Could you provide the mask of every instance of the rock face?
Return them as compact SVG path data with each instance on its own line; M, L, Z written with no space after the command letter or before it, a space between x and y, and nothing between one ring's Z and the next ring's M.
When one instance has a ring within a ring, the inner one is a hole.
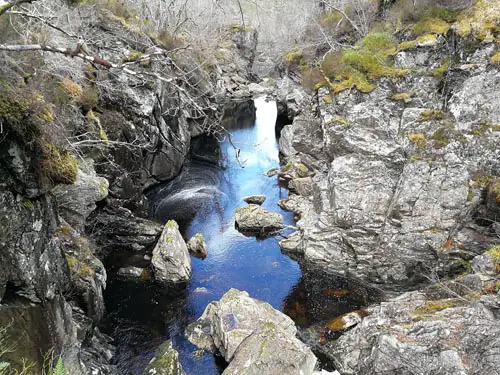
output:
M97 176L93 167L92 163L87 162L86 165L82 165L78 171L76 183L69 185L59 185L53 189L53 193L57 199L60 216L76 230L83 230L85 226L85 221L96 208L96 202L103 200L107 197L109 184L105 178Z
M175 221L171 220L166 223L159 240L154 249L151 264L154 275L154 279L158 282L164 284L169 284L184 283L190 280L191 274L191 259L185 242L179 230L178 224Z
M283 229L283 218L280 214L267 211L258 205L250 204L246 207L240 207L235 210L235 222L238 230L245 233L265 233Z
M342 91L330 102L321 100L330 93L320 89L317 103L311 112L304 110L282 133L280 148L287 161L279 175L289 180L291 189L302 195L311 195L312 200L301 205L302 214L292 248L309 262L322 265L342 274L350 273L386 289L400 289L428 281L423 275L434 272L451 275L465 271L465 263L492 246L495 233L496 196L490 193L485 201L485 188L500 172L499 145L500 102L496 93L500 88L500 71L498 65L490 66L491 46L485 46L464 56L463 64L473 63L473 69L460 65L449 73L449 106L443 109L438 91L441 79L434 75L415 75L410 73L395 86L382 78L373 92L364 94L355 91ZM447 46L440 42L432 46L405 51L398 55L411 68L423 69L441 64L439 57ZM301 180L300 169L290 167L303 164L312 180ZM394 93L410 93L408 102L400 101ZM491 222L476 221L475 217L484 217Z
M171 340L169 340L159 346L150 362L142 374L145 375L185 375L184 371L178 357L178 352L173 348Z
M207 251L206 242L203 235L200 233L196 233L187 243L187 247L190 254L196 258L205 259L208 253Z
M496 342L500 331L500 327L493 311L482 303L468 305L457 299L451 299L428 302L422 293L412 292L369 309L371 315L364 318L362 322L332 343L327 344L327 352L333 359L336 367L341 374L363 375L396 373L401 374L412 374L416 372L426 374L475 374L490 373L500 366L500 355Z
M287 316L272 308L269 304L250 298L246 292L231 289L217 302L213 302L208 305L202 317L187 328L187 337L194 344L205 350L220 352L230 364L223 374L287 374L312 374L316 361L316 357L305 345L295 338L296 330L294 322Z

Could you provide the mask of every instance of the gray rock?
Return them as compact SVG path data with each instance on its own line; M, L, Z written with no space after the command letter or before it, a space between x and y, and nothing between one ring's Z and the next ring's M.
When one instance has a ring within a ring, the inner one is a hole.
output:
M258 205L250 204L246 207L240 207L235 210L235 221L237 229L242 232L255 233L265 233L279 230L284 228L282 215L267 211Z
M313 182L311 177L305 177L303 178L297 178L293 179L290 181L288 186L289 190L301 196L307 197L308 196L312 195L313 191Z
M108 206L91 216L87 225L91 229L93 237L103 252L112 251L117 249L121 250L141 252L153 246L156 242L162 231L162 225L154 221L135 216L131 211L122 207L110 207Z
M244 372L250 374L312 374L316 361L314 354L302 343L295 338L296 330L294 322L287 316L274 309L268 304L249 297L248 293L231 289L217 302L212 302L198 321L190 325L186 330L188 339L194 344L205 350L213 351L218 350L230 364L223 374L235 374Z
M119 269L117 273L119 276L130 279L140 279L143 274L144 270L144 268L142 268L130 266L131 267L124 267Z
M500 332L500 325L492 312L481 303L469 304L457 299L427 301L423 293L411 292L369 309L370 315L364 318L361 323L342 335L339 339L326 345L323 349L332 360L340 373L358 375L399 373L397 374L412 374L416 372L426 374L475 374L490 373L500 365L500 355L494 343Z
M154 249L151 263L155 281L165 284L176 283L183 283L189 281L191 274L191 259L185 242L180 234L178 224L174 221L170 220L165 225L159 240Z
M196 258L205 259L207 255L207 249L206 242L203 235L200 233L196 233L187 243L187 247L190 254Z
M495 259L493 255L488 253L484 253L473 258L471 264L472 270L476 273L485 275L493 277L500 273L500 269L498 268L500 263L499 261Z
M154 356L149 363L145 369L142 374L145 375L186 375L179 360L178 352L173 348L171 340L168 340L157 348Z
M58 185L52 191L57 200L60 216L76 230L83 230L86 220L90 214L96 207L95 203L106 198L108 194L109 182L104 178L96 176L92 161L87 161L85 165L80 166L78 170L77 179L75 183L71 185Z
M266 196L264 195L251 195L253 196L249 196L242 198L243 201L249 204L251 204L262 205L266 199Z

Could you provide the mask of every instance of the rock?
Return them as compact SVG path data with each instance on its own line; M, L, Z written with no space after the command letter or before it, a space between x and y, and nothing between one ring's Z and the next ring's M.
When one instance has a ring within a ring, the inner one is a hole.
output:
M255 233L265 233L279 230L284 228L283 222L283 218L280 214L267 211L258 205L250 204L246 207L240 207L235 210L235 221L236 227L240 232Z
M87 227L102 251L120 250L141 252L152 247L156 242L162 231L162 226L157 222L135 216L130 210L122 207L114 207L106 206L106 207L94 213L88 220Z
M243 201L249 204L251 204L262 205L266 199L266 196L264 195L251 195L253 196L249 196L242 198Z
M301 342L295 337L296 331L294 322L284 314L274 309L268 304L249 297L248 293L237 290L232 288L218 301L208 305L205 311L198 321L192 324L186 329L188 340L203 349L214 352L218 350L230 364L223 374L239 374L243 371L249 374L312 374L316 361L314 354Z
M496 260L492 253L487 252L485 253L474 257L471 263L472 270L476 273L481 274L488 276L495 277L500 271L500 260ZM500 247L498 247L497 253L500 253Z
M375 373L390 374L388 373L411 374L417 369L420 374L470 374L489 373L500 366L500 354L494 344L500 333L500 326L492 311L481 303L468 303L458 299L447 299L428 302L423 294L416 292L411 292L368 309L370 314L352 329L345 333L337 340L322 347L326 355L333 360L335 367L343 374L367 375Z
M130 266L131 267L128 267L120 268L117 273L119 276L130 279L139 279L143 276L144 268L142 268Z
M360 323L362 319L366 314L364 311L360 310L359 311L349 312L329 321L327 325L327 328L332 331L346 331L351 328Z
M205 259L207 255L207 250L206 243L204 237L201 233L196 233L187 243L187 247L190 254L196 258Z
M191 260L187 246L180 233L178 225L174 220L170 220L165 225L159 240L154 249L151 263L155 281L163 284L182 283L189 281L191 274Z
M178 352L173 348L171 340L168 340L157 348L155 355L151 360L145 369L142 374L145 375L186 375L179 360Z
M313 191L312 177L305 177L303 178L297 178L293 179L290 181L288 186L289 190L301 196L307 197L308 196L312 195Z
M108 194L108 189L109 185L106 179L96 175L92 162L87 161L85 165L81 165L78 170L76 183L69 185L58 185L52 191L58 202L59 215L76 230L83 230L85 223L91 212L95 210L96 206L96 202L100 201L106 198Z
M268 177L272 177L278 174L279 170L279 168L273 168L264 173L264 175Z

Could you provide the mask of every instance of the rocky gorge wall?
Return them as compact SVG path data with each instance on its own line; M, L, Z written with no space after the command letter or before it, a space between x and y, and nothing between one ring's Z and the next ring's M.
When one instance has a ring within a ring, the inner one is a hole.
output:
M64 2L55 2L48 7L69 16L57 20L61 28L70 27L85 35L92 34L97 43L87 47L87 53L116 65L128 63L130 68L141 71L138 77L122 69L108 70L79 58L55 54L32 53L31 61L13 60L17 53L2 53L5 58L0 85L0 121L2 128L0 139L0 315L2 341L14 350L2 351L2 361L19 370L23 367L23 361L34 361L33 373L42 373L45 356L51 353L56 359L61 355L67 371L73 375L114 373L113 366L108 365L114 352L110 338L100 332L97 326L105 311L103 292L106 286L106 271L99 258L116 248L138 251L154 246L163 226L146 218L148 202L143 192L149 187L177 176L188 158L192 138L207 132L208 124L217 122L222 110L220 99L244 82L258 35L254 30L223 30L218 54L225 61L224 72L216 60L208 67L196 57L197 50L170 54L168 47L130 25L128 16L98 4L68 5ZM73 49L76 42L70 33L63 34L49 28L53 44ZM2 35L2 43L15 43L18 36L10 30ZM13 61L26 65L30 73L23 77ZM69 19L86 20L81 23L68 25ZM174 77L181 72L183 77L173 84Z
M480 1L464 12L457 22L437 31L429 26L424 37L414 40L410 31L397 34L392 68L401 70L397 77L381 77L369 88L337 76L310 95L287 77L278 90L278 97L295 119L281 131L280 148L285 161L280 173L295 194L280 203L299 217L296 232L280 243L282 250L300 258L304 265L310 264L365 281L393 296L418 289L369 308L368 316L349 326L331 324L333 331L346 331L340 337L319 348L342 374L378 374L401 373L469 374L494 372L500 358L495 354L499 308L498 244L499 240L498 192L500 128L499 104L500 74L497 27L499 20L497 3ZM361 50L378 31L357 45ZM463 24L469 25L465 33Z

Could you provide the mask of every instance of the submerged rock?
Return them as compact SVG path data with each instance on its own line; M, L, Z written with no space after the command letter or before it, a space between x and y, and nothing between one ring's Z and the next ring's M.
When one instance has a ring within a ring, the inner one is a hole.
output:
M282 215L276 213L270 212L255 204L250 204L246 207L240 207L235 210L235 216L236 228L240 231L246 233L266 233L282 229L284 228Z
M151 263L155 281L165 284L187 282L191 276L191 260L187 246L179 231L178 225L175 221L171 220L166 223L160 238L153 251L152 261Z
M159 346L155 353L155 356L151 360L146 368L141 375L184 375L185 373L179 360L178 352L173 348L171 340L166 341L166 342Z
M195 257L201 259L205 259L207 255L207 251L206 242L202 233L196 233L187 243L187 247L190 254Z
M218 302L213 302L208 305L204 313L197 322L191 324L186 330L189 341L201 348L208 351L221 353L229 364L223 374L239 374L243 373L252 374L312 374L317 359L308 347L295 337L296 333L296 328L294 323L289 317L274 309L268 304L249 297L248 293L231 288Z
M249 196L242 198L243 201L249 204L251 204L262 205L266 199L266 196L264 195L251 195L253 196Z
M119 276L130 279L139 279L143 276L144 268L136 267L132 266L130 267L124 267L119 269L117 273Z

